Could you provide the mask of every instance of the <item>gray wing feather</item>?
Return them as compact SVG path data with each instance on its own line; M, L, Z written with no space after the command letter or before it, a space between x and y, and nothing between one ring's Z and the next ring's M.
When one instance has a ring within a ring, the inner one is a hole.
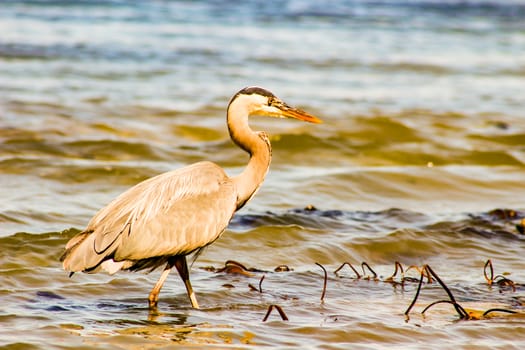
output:
M127 260L135 261L159 256L187 254L212 242L224 231L235 211L237 194L233 183L219 166L210 162L200 162L184 168L162 174L140 183L126 191L97 213L90 221L85 231L70 240L66 246L66 251L62 259L64 268L69 271L88 271L96 268L103 261L111 257L116 261Z

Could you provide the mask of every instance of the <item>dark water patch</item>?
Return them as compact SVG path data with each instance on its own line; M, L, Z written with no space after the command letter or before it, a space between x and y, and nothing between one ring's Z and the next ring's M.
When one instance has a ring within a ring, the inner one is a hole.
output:
M109 311L110 315L116 316L120 313L132 314L134 305L132 301L116 301L112 300L96 302L99 298L95 292L91 294L93 300L84 301L75 297L65 297L52 292L38 291L35 298L30 298L24 306L25 309L39 312L40 317L59 318L67 318L71 315L77 315L74 317L83 318L92 313L97 313L100 317L107 318ZM140 314L147 310L147 308L140 308ZM74 288L80 289L86 286L81 285ZM145 304L144 300L139 304ZM135 324L141 323L141 321L137 321ZM103 288L102 283L99 288ZM132 323L130 320L128 323ZM68 293L68 291L63 292Z
M411 62L396 62L386 63L380 62L382 63L374 63L370 64L370 68L375 71L379 70L388 73L392 72L425 74L434 75L443 75L454 74L458 72L454 68L441 65L425 63Z
M471 126L469 120L470 116L455 112L439 113L422 110L408 110L394 115L348 116L344 127L338 128L340 131L319 139L317 149L332 152L336 150L340 154L355 160L374 165L380 164L419 165L453 165L457 164L487 166L523 166L523 149L521 141L521 124L507 126L504 117L499 123L503 123L505 130L493 125L474 132L468 130ZM489 116L478 116L487 123ZM306 149L315 149L316 145L312 144Z
M498 151L486 150L480 150L478 151L463 152L465 153L459 157L456 163L470 165L495 166L501 166L505 165L514 166L521 166L525 165L522 161L511 154L505 150Z
M41 346L39 345L34 344L25 342L14 342L3 346L3 349L8 350L26 350L24 349L31 350L36 350L41 349Z
M139 61L137 64L137 68L131 71L127 70L118 70L118 67L111 69L112 66L103 70L92 71L89 68L85 69L79 67L70 73L74 76L80 74L84 77L96 81L105 81L109 82L128 81L131 83L134 81L139 81L163 77L173 73L168 67L162 64L147 68L141 66ZM100 105L105 102L108 102L108 97L99 96L97 97L92 97L84 99L85 102L91 103L96 105Z
M406 0L384 1L369 0L356 2L336 2L330 6L323 6L314 2L292 3L283 2L278 6L262 5L257 1L247 1L241 5L227 2L211 2L203 5L183 6L179 4L163 3L147 5L139 3L126 4L119 1L104 0L92 1L77 1L73 3L65 1L31 1L27 0L22 3L40 10L39 18L50 16L47 20L58 20L57 15L61 15L67 19L74 20L80 20L78 10L87 10L88 20L137 20L141 22L147 21L150 15L156 13L163 14L169 18L176 18L181 15L175 10L190 12L196 14L201 10L214 16L225 17L242 14L248 16L259 10L259 15L264 19L268 16L280 18L280 16L303 17L341 17L350 18L357 17L388 16L397 17L405 13L414 14L426 14L439 15L447 17L480 17L512 18L525 16L525 7L520 1L508 1L504 2L492 1L412 1ZM7 4L18 4L21 2L9 0ZM106 11L96 11L102 9Z
M53 58L53 56L49 56L49 53L45 55L43 48L38 48L38 47L19 44L15 44L3 43L0 47L0 57L5 59L14 58L20 59L25 58L42 58L48 56L49 58Z
M234 230L259 227L267 225L274 226L279 226L296 225L308 228L340 229L347 228L364 223L375 224L384 228L391 228L401 224L419 225L423 222L427 222L430 218L423 214L399 209L391 209L377 212L355 211L329 210L323 210L311 207L303 209L295 209L282 213L267 212L264 214L236 214L230 224L229 228Z
M312 134L306 133L288 134L284 133L282 134L275 134L270 136L270 140L272 145L272 149L279 154L296 153L298 150L304 152L316 152L316 150L329 149L333 149L331 144L319 137Z
M17 43L0 43L0 57L7 59L43 59L54 60L60 58L78 59L87 56L93 56L94 52L81 44L71 45L62 44L48 45Z
M3 143L14 143L27 141L34 140L40 140L44 138L44 136L62 136L66 134L63 130L55 129L40 130L36 131L23 128L15 127L10 127L0 127L0 138Z
M7 0L6 3L12 5L8 8L22 20L42 20L59 24L87 24L94 25L114 21L118 21L124 23L155 23L179 20L188 20L181 13L188 14L184 9L192 9L192 6L181 6L176 3L155 2L155 3L126 2L109 0L82 1L55 1L51 0L39 1L26 0L22 1L17 1ZM196 9L201 8L197 4Z
M5 237L0 237L0 242L3 247L8 247L12 249L5 249L8 251L14 251L14 248L20 248L20 251L31 251L34 247L41 247L43 253L48 248L65 242L69 238L79 232L77 229L70 228L60 232L33 233L21 232ZM36 246L32 245L36 243Z
M67 241L67 237L71 235L71 232L77 232L75 229L67 230L62 233L54 232L37 234L23 233L17 233L13 235L0 238L0 245L2 248L0 251L0 270L7 274L12 276L17 274L32 275L31 269L35 269L39 267L44 267L55 266L61 253L62 248Z
M450 264L454 260L470 254L487 257L496 256L502 258L501 253L505 247L513 242L517 243L524 240L525 236L518 233L514 224L500 221L491 221L474 216L467 215L462 219L451 221L438 221L417 227L413 227L400 225L391 232L380 236L374 235L367 238L362 236L358 238L346 241L345 245L349 250L369 260L385 264L392 261L401 261L418 264L423 260L444 254L448 255Z
M508 216L504 218L500 215L507 215L503 209L496 209L485 213L473 214L467 214L465 218L461 220L449 221L444 221L433 223L424 227L427 230L431 232L454 232L470 236L470 235L482 237L482 238L497 239L524 240L525 236L516 229L516 226L523 217L523 212L512 210L515 214L511 217Z
M470 135L470 138L480 140L489 143L498 144L504 146L524 146L525 133L519 133L502 134L504 135L499 134L483 135L478 134ZM505 126L502 128L506 129L510 126Z
M348 127L338 133L338 138L342 140L350 140L361 148L366 149L378 147L382 145L388 145L394 143L414 143L423 142L424 138L417 129L405 124L402 120L393 116L384 116L379 115L371 117L366 117L358 116L351 118L352 127Z
M353 59L329 58L323 59L292 57L287 57L265 56L260 55L252 57L252 60L267 65L274 66L285 69L296 69L298 67L315 69L317 71L333 72L341 69L345 70L360 71L364 70L372 72L377 75L379 72L386 73L410 73L425 74L439 76L459 73L460 71L450 66L413 61L378 62L371 60ZM494 72L495 75L503 72Z
M446 16L461 17L477 17L500 18L506 20L518 19L525 17L525 5L517 1L500 2L498 1L456 1L451 0L447 1L396 1L392 5L425 12L439 14Z
M186 118L180 121L185 123L183 125L196 125L200 122L205 120L212 116L220 119L214 119L214 121L221 121L220 126L224 128L224 131L226 131L226 126L223 118L226 112L226 102L229 96L222 96L213 103L209 103L208 101L203 101L190 110L186 111L181 111L179 115ZM159 113L156 115L170 117L169 110L168 113ZM195 121L196 117L201 117L196 120ZM205 93L206 89L202 92Z
M7 154L33 156L64 156L66 155L63 149L56 143L47 139L46 139L39 135L34 135L34 137L13 139L5 140L2 144L2 148Z
M365 261L371 261L382 264L389 264L395 261L402 261L408 264L419 264L421 261L433 256L446 249L448 244L442 241L443 237L439 237L417 229L403 228L400 227L391 232L381 236L368 237L360 237L346 242L345 246L347 250L352 252Z
M68 309L58 305L55 305L47 307L46 306L45 310L51 312L61 312L68 311Z
M16 217L16 213L13 215L10 214L12 213L8 213L4 212L5 213L0 213L0 223L5 222L19 224L25 224L25 222L19 218ZM1 161L0 164L2 163Z
M262 17L266 20L283 17L290 20L301 21L306 19L319 21L328 20L336 21L337 24L345 23L386 25L404 24L408 26L420 26L422 22L429 26L435 27L439 25L446 28L456 20L460 20L464 23L466 19L480 18L499 21L503 24L513 23L520 25L519 20L525 16L525 6L517 1L506 2L488 1L406 1L402 0L392 1L375 1L346 2L338 2L330 6L324 6L310 2L302 4L295 4L285 7L285 11L278 13L271 11L271 7L267 11L262 11Z
M501 69L498 72L499 74L504 75L514 76L523 77L525 76L525 65L521 65L523 66L513 67L509 67Z
M205 142L222 140L225 136L225 131L223 132L219 131L215 128L204 127L198 126L183 125L175 127L175 131L176 135L189 139L192 141Z
M53 292L49 291L38 291L36 294L37 297L45 299L50 299L61 300L65 298Z
M487 213L480 214L481 217L485 217L492 221L499 221L508 222L513 220L525 218L525 212L520 210L516 210L507 208L499 208L488 211ZM475 218L475 214L470 214L473 215Z
M300 255L323 261L343 260L345 256L381 263L390 263L397 260L409 263L418 263L426 257L432 257L448 251L452 258L462 253L469 254L476 251L489 258L491 254L500 257L501 248L513 241L525 239L516 228L517 219L510 221L502 221L493 217L488 213L455 215L455 220L449 221L418 213L395 209L377 212L362 212L309 210L295 210L279 214L274 213L238 215L234 218L229 228L235 231L246 232L235 236L239 246L244 246L249 238L260 241L264 245L273 246L280 243L280 250L285 250L300 241Z
M58 44L37 44L0 42L0 58L7 60L36 60L52 62L58 60L73 60L77 62L87 62L94 60L128 62L138 63L146 61L168 63L179 62L185 60L206 62L210 59L221 63L226 57L220 52L209 49L198 50L184 49L165 50L163 47L143 46L138 50L134 47L127 47L117 43L111 45L86 43ZM99 80L119 80L132 78L140 79L163 76L170 72L164 69L159 70L137 71L131 73L127 72L124 74L113 71L103 75L99 73L89 72L84 73L86 77Z
M0 57L6 59L31 59L48 60L52 61L65 58L78 60L81 59L99 59L139 60L152 59L156 53L144 51L139 52L116 47L97 47L79 43L70 45L66 44L55 44L49 45L21 43L0 43Z
M42 100L26 99L25 100L18 97L8 99L5 103L6 109L11 117L28 118L32 116L38 117L30 123L27 122L18 127L14 126L0 127L0 135L15 139L34 138L41 137L45 135L62 136L67 134L67 131L62 128L61 122L68 122L76 115L75 110L65 104L58 102L52 102L47 99ZM53 119L54 122L42 123L43 117ZM9 118L9 124L13 123L17 119Z

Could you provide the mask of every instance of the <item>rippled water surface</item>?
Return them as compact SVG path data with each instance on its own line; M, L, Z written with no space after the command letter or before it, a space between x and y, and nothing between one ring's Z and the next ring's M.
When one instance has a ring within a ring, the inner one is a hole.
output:
M525 241L522 223L525 213L525 4L521 1L402 1L190 1L34 1L4 1L0 8L0 299L0 347L11 349L163 349L172 347L345 349L352 348L523 348L525 344ZM247 85L262 85L289 103L321 117L325 123L316 126L293 121L252 119L252 128L269 131L273 148L272 167L258 195L235 216L226 233L193 262L191 276L202 310L191 309L179 277L172 273L161 292L158 312L148 312L146 297L160 273L76 274L70 279L58 260L68 239L83 229L95 212L128 187L159 173L205 159L221 164L230 175L240 173L248 159L230 140L225 125L225 109L232 94ZM500 309L476 320L461 320L451 303L436 304L421 314L426 305L450 298L437 281L423 283L420 296L407 319L404 314L417 292L419 274L415 268L390 280L396 260L405 268L430 264L461 306L479 317L485 310ZM492 260L496 282L489 286L483 273L486 260ZM236 260L252 270L222 269L228 260ZM262 322L271 304L281 307L289 321L282 320L276 309ZM336 275L334 271L345 262L353 264L360 278L346 264ZM326 292L322 301L324 267L327 271ZM378 275L361 269L365 261ZM290 271L274 272L279 265L286 265Z

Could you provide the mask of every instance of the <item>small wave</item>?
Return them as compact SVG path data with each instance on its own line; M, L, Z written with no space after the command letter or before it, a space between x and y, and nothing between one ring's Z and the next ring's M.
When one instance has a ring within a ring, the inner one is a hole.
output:
M120 140L112 140L104 139L102 140L82 140L67 142L60 144L60 147L66 155L71 157L99 159L102 160L128 160L139 159L158 160L165 159L165 156L159 155L159 151L149 144L141 142L137 142Z
M235 230L240 230L262 226L286 226L295 225L306 228L339 230L342 229L352 229L357 231L365 226L367 230L385 231L394 229L400 226L420 227L419 226L431 219L424 214L395 208L386 210L373 212L367 211L356 211L326 210L318 209L312 206L309 206L303 209L295 209L280 213L267 212L263 214L253 214L235 215L228 228Z
M41 44L0 42L0 58L11 59L33 59L50 60L65 59L78 61L79 60L85 60L100 59L109 61L128 62L139 62L150 61L171 62L191 59L195 63L199 61L217 60L222 57L220 53L212 50L194 50L182 48L171 50L167 50L163 47L138 48L115 45L99 45L91 43L73 43ZM124 75L119 73L116 68L106 74L102 74L92 71L86 72L86 76L90 78L109 80L118 80L128 77L132 74L137 78L150 78L153 76L160 76L168 74L168 70L154 67L145 71L139 69L132 72L127 71Z
M14 215L8 215L10 214L3 212L5 213L0 213L0 223L10 223L21 224L25 224L25 222Z
M503 20L521 20L525 15L525 4L520 0L508 1L504 2L489 0L459 1L461 0L429 1L405 0L383 1L362 0L362 1L339 2L333 6L326 6L320 3L295 1L288 5L286 15L292 18L300 18L304 17L313 18L322 18L362 20L381 21L389 20L404 21L408 18L415 17L419 19L423 16L440 16L447 17L454 16L469 17L474 16L478 17L499 18Z
M281 213L267 212L263 214L236 214L228 228L235 230L240 230L265 226L284 226L295 225L308 228L336 230L354 228L364 223L373 225L375 227L367 226L367 230L384 231L409 228L430 231L447 229L461 233L477 232L482 234L489 233L489 237L502 236L516 238L525 238L516 229L516 224L525 217L525 212L509 209L496 209L481 213L470 213L460 214L460 218L452 221L435 221L440 216L431 216L422 213L396 208L378 211L358 211L326 210L318 209L312 206L301 209L293 209Z
M525 212L511 209L495 209L487 212L455 214L455 220L440 220L438 216L431 216L413 211L395 208L379 211L360 211L324 210L309 206L305 208L292 209L282 212L272 212L245 214L236 214L229 225L229 229L236 231L266 227L284 227L293 226L311 229L325 229L334 232L358 227L363 224L371 224L364 231L374 231L393 232L399 229L414 229L431 233L451 231L467 235L474 233L483 238L501 237L515 239L525 239L525 235L520 234L516 229L516 224L525 217ZM60 246L80 230L72 228L60 232L38 233L27 233L21 232L5 237L0 237L0 245L7 247L19 246L23 241L29 251L33 245L39 246L43 243L45 247Z

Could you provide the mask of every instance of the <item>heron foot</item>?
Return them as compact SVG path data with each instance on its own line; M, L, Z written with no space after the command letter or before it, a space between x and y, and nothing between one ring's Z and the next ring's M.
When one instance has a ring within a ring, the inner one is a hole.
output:
M200 308L195 296L195 295L191 289L191 292L189 292L189 297L193 308L198 309Z
M148 298L149 308L152 310L157 309L158 301L158 294L150 293L149 297Z

